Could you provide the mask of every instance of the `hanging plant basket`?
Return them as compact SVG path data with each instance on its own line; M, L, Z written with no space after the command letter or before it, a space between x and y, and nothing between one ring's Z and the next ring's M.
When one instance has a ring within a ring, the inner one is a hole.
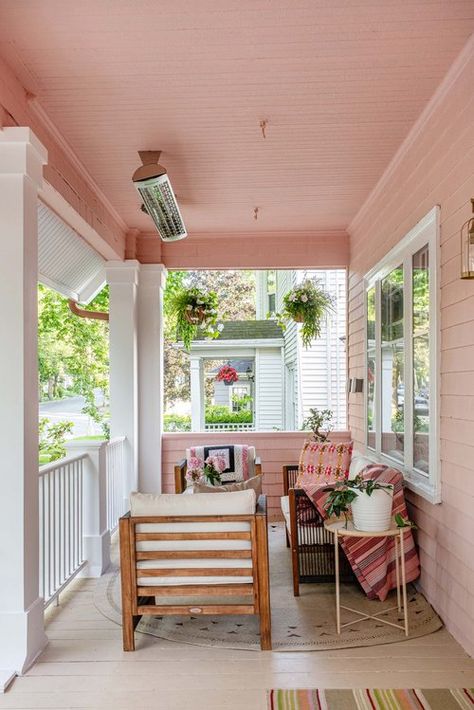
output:
M203 308L199 308L191 311L185 311L184 316L187 322L193 325L201 325L206 317L206 312Z
M185 347L189 352L192 341L197 335L199 326L202 326L202 331L205 337L210 339L217 338L223 328L222 324L218 324L218 317L217 313L218 303L217 295L214 291L206 292L197 288L181 288L174 293L170 303L170 312L176 323L176 340L182 340Z
M239 380L238 374L236 370L232 366L228 365L224 365L220 367L215 379L217 382L222 381L226 386L230 386Z
M309 347L314 339L319 338L321 334L321 327L323 320L333 308L333 300L330 294L324 290L320 284L314 279L306 279L305 281L288 292L283 299L283 310L279 313L275 314L279 325L284 330L290 321L303 324L300 331L304 347Z

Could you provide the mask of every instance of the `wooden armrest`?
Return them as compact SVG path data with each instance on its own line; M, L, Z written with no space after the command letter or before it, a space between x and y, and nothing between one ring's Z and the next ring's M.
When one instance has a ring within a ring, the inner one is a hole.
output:
M255 475L262 475L262 469L261 458L257 456L256 455L254 464L255 466Z
M186 483L185 476L187 468L187 462L186 458L182 458L174 467L175 481L175 493L183 493L186 487Z

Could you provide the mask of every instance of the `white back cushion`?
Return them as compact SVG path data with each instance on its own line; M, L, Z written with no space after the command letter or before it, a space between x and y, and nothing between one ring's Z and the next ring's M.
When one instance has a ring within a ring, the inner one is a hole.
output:
M252 488L244 491L202 494L185 496L178 494L149 494L134 492L130 494L130 509L132 517L149 516L171 516L242 515L255 514L256 504L256 494Z
M353 452L353 453L349 470L349 474L348 478L352 480L368 465L374 462L359 452Z

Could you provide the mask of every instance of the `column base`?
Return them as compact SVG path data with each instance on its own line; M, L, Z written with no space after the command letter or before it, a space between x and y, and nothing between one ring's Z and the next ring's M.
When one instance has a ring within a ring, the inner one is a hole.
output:
M0 694L5 692L13 681L17 674L16 671L9 670L0 668Z
M0 668L7 669L9 674L24 674L36 660L49 642L44 630L44 604L43 599L39 598L25 611L15 612L0 612L0 627L2 631L0 638Z
M83 539L84 541L84 554L85 558L88 562L78 576L82 577L97 578L101 576L110 565L110 548L111 542L110 533L108 530L100 535L89 536L85 535Z

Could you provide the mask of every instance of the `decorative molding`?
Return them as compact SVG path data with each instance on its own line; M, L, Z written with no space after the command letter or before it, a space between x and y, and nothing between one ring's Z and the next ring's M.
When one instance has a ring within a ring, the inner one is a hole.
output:
M350 235L356 230L372 206L383 191L392 176L404 159L417 139L423 131L435 112L445 99L453 86L456 82L468 63L474 57L474 33L467 41L460 53L454 61L444 78L439 85L398 149L380 178L357 213L348 226L347 230Z

